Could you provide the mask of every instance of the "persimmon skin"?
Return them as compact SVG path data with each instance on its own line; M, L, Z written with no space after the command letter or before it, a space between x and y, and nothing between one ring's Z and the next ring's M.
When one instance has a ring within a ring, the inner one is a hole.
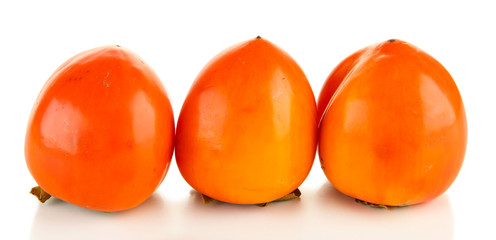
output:
M338 65L334 69L329 75L326 80L320 92L319 97L317 103L317 109L318 117L319 121L320 121L325 110L332 96L349 72L363 54L367 48L363 48L349 56Z
M292 192L304 181L310 171L315 155L318 131L315 99L309 84L302 70L289 55L268 41L261 38L257 38L236 45L222 52L209 62L200 73L193 85L183 105L178 121L176 140L176 158L179 170L184 178L194 189L214 199L226 202L240 204L253 204L269 202Z
M73 57L60 66L48 80L40 93L30 116L25 142L25 159L30 172L41 188L53 196L73 204L90 209L108 212L120 211L135 207L148 198L161 183L168 169L172 155L174 140L174 120L171 105L165 89L152 69L136 55L127 49L117 46L105 46L83 52Z
M462 165L466 148L467 134L466 116L461 96L451 76L443 66L428 54L408 43L398 40L389 40L365 49L331 98L320 124L319 153L322 167L329 181L341 192L349 196L372 203L393 206L411 205L431 200L445 192L456 178Z

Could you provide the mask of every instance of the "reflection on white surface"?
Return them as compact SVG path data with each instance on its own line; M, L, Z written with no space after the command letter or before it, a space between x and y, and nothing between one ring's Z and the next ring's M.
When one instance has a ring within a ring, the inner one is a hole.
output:
M180 201L174 201L163 198L157 193L144 203L133 210L116 213L104 213L85 209L57 200L49 200L46 205L40 205L36 214L31 231L31 239L182 239L342 239L453 239L453 218L449 199L446 194L431 202L414 206L389 210L371 208L357 204L354 200L339 193L328 183L324 183L319 190L302 189L302 198L285 202L271 203L266 208L253 205L237 205L214 201L207 205L203 205L200 194L193 190Z
M156 239L167 227L167 209L162 197L158 194L153 194L147 201L132 210L114 213L107 213L85 209L68 203L58 199L51 199L44 204L39 206L35 216L30 235L31 239Z
M426 203L402 208L397 208L389 210L372 208L356 203L353 199L342 194L328 183L322 186L316 194L315 211L314 215L315 231L320 231L325 238L369 239L453 239L453 216L449 199L447 195L445 194L434 200Z
M210 239L304 239L307 234L303 231L302 226L307 220L301 199L296 199L291 201L274 203L269 204L265 207L260 207L256 205L238 205L225 203L216 201L206 205L203 205L200 194L192 190L188 202L181 219L182 229L190 229L190 231L185 231L183 236L187 239L198 239L202 237Z

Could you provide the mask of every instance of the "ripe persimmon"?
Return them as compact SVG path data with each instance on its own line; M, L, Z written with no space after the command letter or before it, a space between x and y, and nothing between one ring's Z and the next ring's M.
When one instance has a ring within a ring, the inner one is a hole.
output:
M403 41L393 39L363 49L349 57L329 77L327 83L337 87L324 86L318 106L326 105L327 110L321 119L320 128L319 153L322 167L327 177L337 190L347 195L369 203L390 206L410 205L431 200L446 191L455 179L461 168L465 152L467 136L466 118L463 103L455 82L445 68L431 56L414 46Z
M219 54L206 65L193 84L182 108L178 121L176 137L176 158L179 170L186 181L199 192L214 199L236 204L253 204L270 202L292 192L304 181L310 171L315 155L317 140L317 119L315 97L303 72L294 60L285 52L267 40L257 38L235 45Z
M29 120L25 143L25 159L30 172L42 191L68 202L86 208L108 212L125 210L136 206L148 198L163 180L168 169L173 152L174 130L174 120L171 105L165 89L154 71L135 54L119 46L105 46L85 51L71 58L59 67L48 80L40 93L34 106Z
M325 83L320 92L317 103L317 110L318 116L319 122L332 96L339 86L351 69L356 63L360 58L363 53L367 48L363 48L349 56L335 67L326 80Z

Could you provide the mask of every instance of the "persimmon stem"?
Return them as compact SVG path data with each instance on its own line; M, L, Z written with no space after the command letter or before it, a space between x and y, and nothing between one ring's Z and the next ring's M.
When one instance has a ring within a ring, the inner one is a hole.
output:
M51 196L51 195L42 189L42 188L38 186L31 188L30 194L31 194L37 197L38 200L42 203L43 203L52 197Z

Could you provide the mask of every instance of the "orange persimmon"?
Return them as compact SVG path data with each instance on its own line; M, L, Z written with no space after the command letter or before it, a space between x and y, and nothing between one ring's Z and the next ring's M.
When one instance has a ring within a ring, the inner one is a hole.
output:
M185 180L197 191L214 199L237 204L252 204L269 202L292 192L304 181L310 171L315 155L317 140L317 119L315 98L309 84L303 72L294 60L285 52L268 41L258 37L231 47L219 54L204 67L191 88L182 108L178 121L176 140L176 158L179 169Z
M173 152L174 130L174 120L171 105L165 89L154 71L135 54L119 46L105 46L85 51L71 58L59 67L49 79L41 91L30 115L25 142L25 155L27 166L34 179L44 191L60 199L86 208L108 212L124 210L137 206L149 197L163 180L168 169Z
M317 103L317 110L318 116L319 122L332 96L348 73L360 58L360 57L367 48L363 48L353 54L349 56L335 67L326 80L325 83L320 92Z
M467 134L466 116L462 100L456 85L447 70L432 57L414 46L403 41L393 39L363 49L347 58L328 79L325 86L320 98L319 106L326 105L326 110L321 119L320 128L319 153L322 167L327 177L337 190L351 197L374 204L393 206L409 205L428 201L444 193L455 179L461 168L466 148Z

